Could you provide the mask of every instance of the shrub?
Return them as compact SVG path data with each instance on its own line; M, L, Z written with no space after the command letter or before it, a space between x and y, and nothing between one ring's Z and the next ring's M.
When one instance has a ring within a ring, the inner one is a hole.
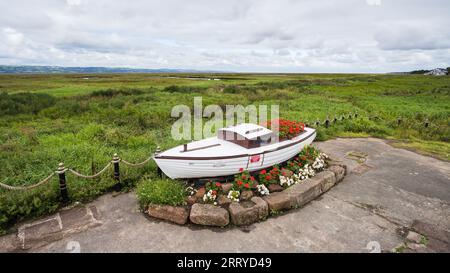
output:
M139 89L108 89L104 90L101 90L95 91L90 94L90 97L105 97L110 98L119 95L127 96L132 95L138 95L143 94L143 91Z
M8 94L5 92L0 92L0 115L5 115L28 114L35 114L42 110L51 106L57 101L53 96L46 94L24 93Z
M168 86L163 89L164 92L175 93L189 93L202 92L206 90L206 88L197 86L186 86L170 85L172 86Z
M150 204L173 205L173 206L182 205L185 203L185 197L186 195L185 186L181 183L177 181L165 179L156 179L152 180L145 178L138 184L137 189L137 197L142 208L144 208Z

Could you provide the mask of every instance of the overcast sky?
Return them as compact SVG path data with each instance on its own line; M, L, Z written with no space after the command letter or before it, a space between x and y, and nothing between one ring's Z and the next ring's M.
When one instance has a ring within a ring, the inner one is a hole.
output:
M253 72L376 72L399 71L450 66L450 0L271 0L229 0L225 1L205 0L163 0L159 1L143 0L13 0L0 0L0 64L21 65L100 66L153 68L175 68Z

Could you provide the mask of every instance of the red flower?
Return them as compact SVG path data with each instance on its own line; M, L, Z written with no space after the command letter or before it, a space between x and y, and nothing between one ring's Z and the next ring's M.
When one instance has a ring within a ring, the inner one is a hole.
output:
M215 185L218 187L222 186L220 185L222 184L218 182L217 181Z
M254 181L255 179L252 175L250 178L251 181Z
M283 170L282 175L285 176L286 176L286 174Z
M271 180L272 178L272 176L270 175L266 175L265 178L267 180Z
M246 179L246 175L242 175L242 179Z
M217 191L216 190L212 190L212 194L215 195L217 195Z
M240 187L243 183L243 182L239 180L238 182L237 180L237 183Z
M246 188L250 188L249 184L247 183L243 186Z
M266 170L264 169L262 170L261 170L260 174L266 174Z
M239 172L243 172L243 170L245 169L241 168L240 167Z
M276 171L279 169L276 167L274 167L273 170Z

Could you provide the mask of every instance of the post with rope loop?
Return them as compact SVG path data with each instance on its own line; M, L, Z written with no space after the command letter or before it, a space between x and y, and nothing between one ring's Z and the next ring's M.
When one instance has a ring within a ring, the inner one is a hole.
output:
M330 124L330 120L328 114L324 123L326 128L328 128Z
M120 190L121 186L120 181L120 170L119 166L120 158L116 152L113 156L112 162L114 167L114 178L116 181L115 189L118 190Z
M59 178L59 182L61 198L61 202L66 205L69 201L68 190L67 191L66 177L65 175L66 169L63 163L59 163L58 168L56 172L58 174Z

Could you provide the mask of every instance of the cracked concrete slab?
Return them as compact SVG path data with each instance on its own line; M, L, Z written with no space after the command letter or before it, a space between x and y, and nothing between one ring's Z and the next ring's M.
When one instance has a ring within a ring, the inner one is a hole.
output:
M358 139L337 139L315 144L332 157L343 161L348 167L348 173L342 182L320 197L303 207L243 228L212 228L192 226L180 226L146 217L139 209L134 193L121 194L115 197L109 194L101 197L92 203L101 215L103 224L79 233L66 236L62 239L42 247L29 250L35 252L67 252L68 244L75 242L79 244L81 252L367 252L379 245L382 251L390 251L405 242L405 237L398 232L403 229L412 229L433 234L429 239L430 247L417 246L415 252L425 252L448 251L447 235L450 230L450 164L408 151L391 147L383 140L371 138ZM366 156L364 163L344 156L350 151L357 151ZM361 163L373 167L359 174L351 171L360 168Z

